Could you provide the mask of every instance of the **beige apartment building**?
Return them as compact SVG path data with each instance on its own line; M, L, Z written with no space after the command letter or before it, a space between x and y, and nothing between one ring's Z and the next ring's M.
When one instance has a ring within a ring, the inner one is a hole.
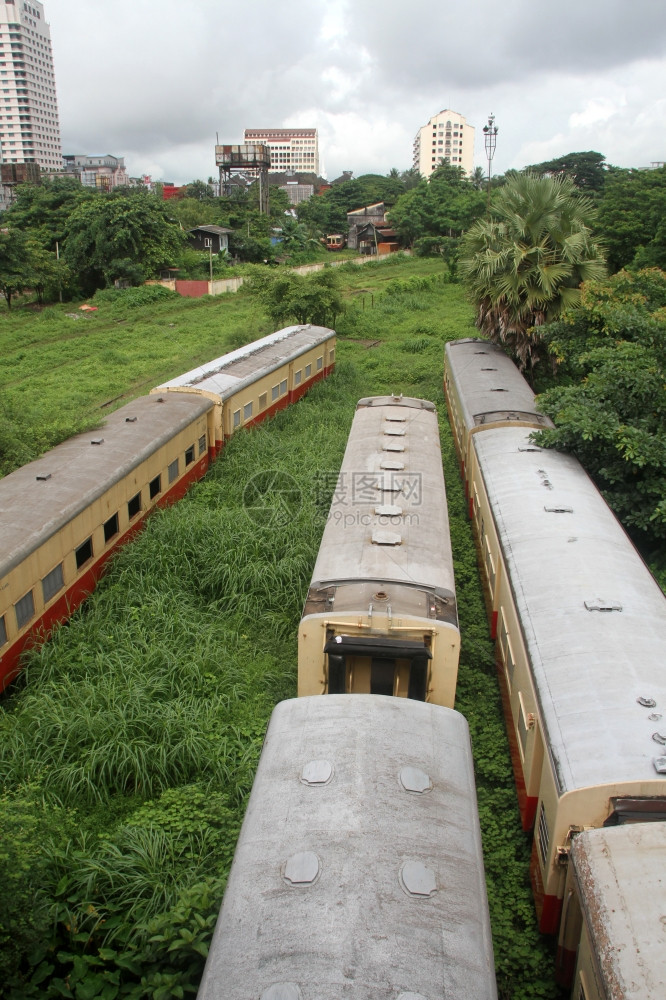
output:
M319 175L318 132L313 128L289 129L245 129L243 143L248 144L263 144L269 148L271 161L270 168L271 172L310 172Z
M53 61L49 26L45 21L43 4L35 0L0 0L0 158L4 164L35 163L45 172L59 171L63 168Z
M448 162L454 166L462 167L469 176L474 172L474 144L475 128L468 124L464 116L449 109L445 109L430 119L428 124L419 129L414 141L413 152L413 166L427 179L441 162Z

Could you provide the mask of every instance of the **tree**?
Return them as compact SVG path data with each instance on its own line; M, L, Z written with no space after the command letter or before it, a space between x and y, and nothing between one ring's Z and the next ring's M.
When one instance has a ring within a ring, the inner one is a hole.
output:
M136 285L156 275L161 267L173 265L186 243L186 238L180 227L169 220L165 207L151 193L137 189L117 189L81 205L72 213L67 224L64 252L65 259L73 272L77 274L84 290L90 293L97 288L112 285L116 279L125 279Z
M336 316L344 309L339 289L339 280L337 274L330 268L312 275L302 276L293 273L282 273L278 275L258 275L253 278L251 288L265 306L273 323L278 327L286 326L291 319L300 324L311 323L324 326L333 323Z
M3 215L3 224L31 233L47 250L55 250L57 241L62 245L68 218L76 207L100 196L90 188L83 187L77 178L44 178L41 184L24 184L17 186L15 200Z
M23 292L25 288L30 286L32 277L32 264L28 236L18 229L13 228L0 230L0 291L4 296L10 310L12 297Z
M613 272L628 266L644 267L653 266L666 267L666 166L653 170L623 170L614 168L609 171L598 213L598 230L608 249L609 269Z
M621 520L645 549L653 548L653 540L666 538L666 294L666 274L658 269L634 274L623 271L604 281L585 283L578 309L542 329L543 339L558 362L558 373L571 384L552 387L539 396L540 408L554 419L556 428L538 434L538 443L574 453L588 470Z
M601 243L592 233L593 205L576 188L569 178L538 177L532 174L515 174L494 194L490 219L478 220L463 237L460 258L460 271L477 306L477 325L490 340L509 345L522 368L534 364L542 350L537 329L579 303L581 281L601 278L606 273Z
M608 168L604 155L594 151L573 152L554 159L526 167L524 171L541 176L560 177L567 177L571 179L576 187L588 194L599 192L603 190Z

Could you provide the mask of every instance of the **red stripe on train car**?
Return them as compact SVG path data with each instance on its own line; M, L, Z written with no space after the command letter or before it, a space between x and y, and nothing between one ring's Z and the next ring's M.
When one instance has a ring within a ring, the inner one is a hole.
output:
M20 657L23 652L40 644L47 639L54 627L66 621L93 591L110 558L120 546L131 540L142 529L146 518L155 507L165 507L180 500L192 484L204 476L209 466L208 455L197 462L148 510L143 513L123 534L118 536L110 547L104 551L68 589L36 619L29 631L17 638L0 657L0 691L4 690L21 670Z
M558 946L556 957L555 972L555 978L558 984L561 986L570 988L573 982L577 958L577 951L564 948L563 946Z
M530 864L530 876L538 922L539 932L546 934L555 934L558 930L561 916L562 900L556 896L545 893L539 860L537 853L537 845L535 840L533 843Z

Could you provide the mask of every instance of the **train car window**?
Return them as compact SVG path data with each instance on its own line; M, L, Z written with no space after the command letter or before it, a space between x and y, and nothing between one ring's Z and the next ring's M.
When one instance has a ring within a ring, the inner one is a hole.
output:
M666 798L645 798L613 797L610 801L612 810L608 818L604 822L602 826L606 827L643 822L665 821L666 817Z
M185 466L187 467L195 461L195 451L194 444L186 449L185 454Z
M130 520L138 514L141 510L141 493L139 492L133 497L129 500L127 506L128 512L128 516Z
M108 543L119 531L118 513L116 513L104 523L104 535L105 543Z
M335 358L335 349L331 349L329 353L329 360L331 363L334 362Z
M262 410L266 408L267 402L267 393L264 393L259 396L259 406L260 410Z
M7 639L5 620L4 616L0 616L0 647L6 643Z
M159 475L149 482L149 496L151 500L155 498L161 491L161 475Z
M294 384L298 386L301 382L302 378L302 370L299 370L295 372L294 377Z
M312 366L313 365L309 364L305 366L305 377L308 378L311 376L312 370Z
M271 391L271 395L272 401L273 401L277 399L279 395L279 387L280 386L276 385L272 387Z
M544 805L542 801L539 817L538 826L538 840L539 852L542 864L545 870L547 861L549 844L549 833Z
M280 384L279 391L280 389L280 395L284 395L287 391L287 380L283 380Z
M179 472L179 461L177 457L175 460L168 465L168 481L170 485L178 476Z
M239 427L241 422L241 413L240 409L233 412L233 427L234 429Z
M245 421L252 417L253 408L253 404L254 403L250 402L244 405L243 417Z
M320 356L316 361L317 370L321 370L323 367L323 356Z
M206 433L199 438L199 456L203 455L206 451L207 445L207 440Z
M42 587L44 603L48 602L64 585L62 563L60 563L42 579Z
M92 538L88 538L85 542L80 545L75 551L76 565L79 570L85 563L91 559L93 555Z
M17 624L19 629L23 628L31 619L34 615L34 600L32 590L30 590L14 605L15 609Z

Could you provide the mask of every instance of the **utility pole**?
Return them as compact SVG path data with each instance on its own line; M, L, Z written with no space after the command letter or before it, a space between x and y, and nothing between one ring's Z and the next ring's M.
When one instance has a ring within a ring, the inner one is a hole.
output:
M487 210L488 218L490 218L491 171L491 166L495 151L498 131L498 127L494 124L495 120L495 116L491 113L488 119L488 124L483 127L486 155L488 162L487 201Z

